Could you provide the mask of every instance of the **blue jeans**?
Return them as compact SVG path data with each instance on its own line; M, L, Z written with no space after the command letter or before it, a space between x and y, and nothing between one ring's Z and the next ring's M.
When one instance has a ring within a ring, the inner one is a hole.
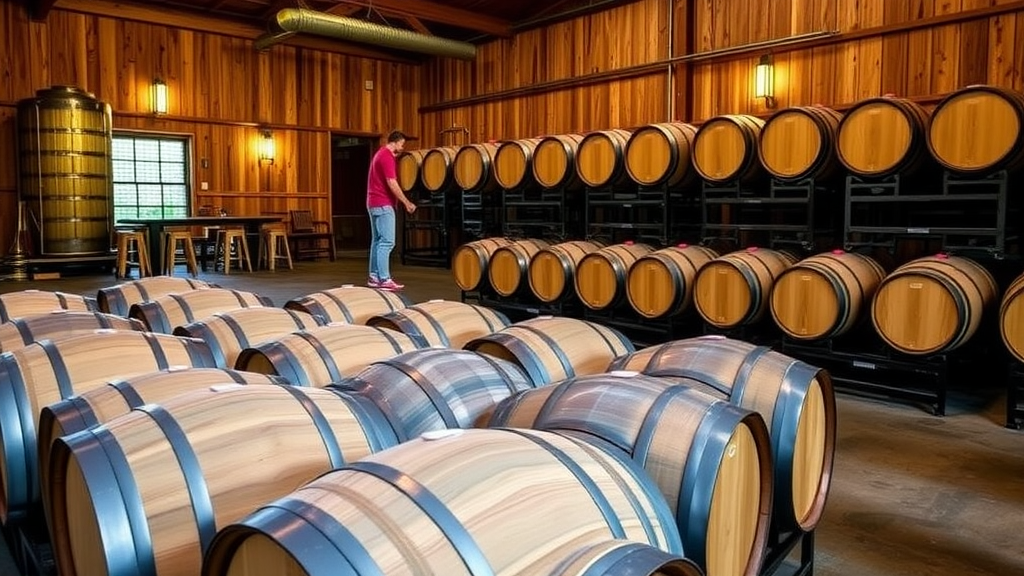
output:
M394 209L390 206L368 208L371 228L371 244L369 254L369 274L383 281L391 278L389 264L390 254L395 245L395 236L396 218Z

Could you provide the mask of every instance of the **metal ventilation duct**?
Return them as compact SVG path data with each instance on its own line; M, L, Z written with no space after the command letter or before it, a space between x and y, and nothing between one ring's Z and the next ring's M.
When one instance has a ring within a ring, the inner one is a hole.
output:
M308 33L348 41L375 45L390 48L472 61L476 55L476 46L468 43L426 35L351 18L333 15L301 8L287 8L279 11L270 22L278 28L278 32L265 34L255 40L255 47L259 50L263 50L296 33Z

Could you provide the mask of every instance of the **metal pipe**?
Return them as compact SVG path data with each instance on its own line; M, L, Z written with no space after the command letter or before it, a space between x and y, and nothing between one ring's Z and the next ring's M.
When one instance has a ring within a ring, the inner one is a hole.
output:
M666 85L667 97L667 115L666 122L673 122L675 113L674 82L675 84L674 65L671 61L674 55L674 0L666 0L668 21L667 30L668 37L667 44L667 61L668 59Z
M810 40L839 34L839 31L818 31L784 38L750 43L719 49L690 54L669 58L667 62L687 62L708 59L731 54L745 52L760 48L767 49L797 44Z

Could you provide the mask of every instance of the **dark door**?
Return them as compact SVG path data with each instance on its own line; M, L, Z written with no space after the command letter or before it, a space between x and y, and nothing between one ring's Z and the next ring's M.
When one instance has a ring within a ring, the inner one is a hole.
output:
M340 250L367 250L370 243L369 224L365 205L366 185L370 162L376 143L370 140L336 135L332 139L332 185L333 226Z

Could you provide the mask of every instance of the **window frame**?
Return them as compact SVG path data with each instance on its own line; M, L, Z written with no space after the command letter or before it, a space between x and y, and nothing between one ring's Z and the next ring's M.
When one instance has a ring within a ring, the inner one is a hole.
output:
M130 139L134 142L138 140L167 141L183 142L184 152L182 158L182 164L184 172L183 180L180 185L184 185L185 193L184 217L190 215L196 200L194 196L193 186L194 164L194 135L187 133L125 129L114 129L112 133L111 156L111 213L116 226L119 218L117 211L118 206L133 206L136 210L136 216L129 216L125 218L154 219L158 217L144 215L139 212L139 208L152 208L152 206L138 204L138 196L134 204L118 204L117 195L114 189L118 184L132 184L136 186L155 183L139 182L136 176L132 182L117 181L113 168L115 157L113 150L113 141L119 138ZM169 217L166 211L167 206L161 204L161 217ZM179 185L179 183L165 183L161 182L160 185ZM133 159L132 163L137 163L138 159Z

